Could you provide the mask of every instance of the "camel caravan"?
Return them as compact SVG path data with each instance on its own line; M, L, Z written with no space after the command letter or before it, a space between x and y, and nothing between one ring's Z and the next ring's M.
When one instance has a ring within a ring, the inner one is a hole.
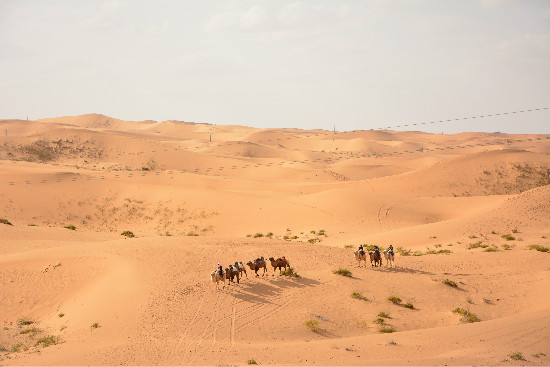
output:
M216 284L216 290L218 290L220 281L223 285L222 288L225 288L225 280L228 280L228 287L231 283L235 283L239 284L243 273L248 278L246 269L242 262L235 262L234 265L230 265L224 269L218 262L217 269L211 272L211 281ZM266 275L267 269L267 263L263 256L248 262L246 264L251 270L255 272L255 276L259 277L258 271L263 269L262 277ZM282 275L282 267L286 271L291 266L284 256L281 258L276 258L270 257L269 260L273 268L273 272L272 276L274 276L277 268L280 272L279 275Z
M381 253L379 248L376 245L372 247L372 251L365 251L362 244L358 249L359 250L354 251L354 257L358 263L358 267L361 267L361 263L363 260L365 268L368 254L371 263L371 267L382 267L382 258L384 258L386 262L386 267L394 267L394 253L393 246L391 245Z

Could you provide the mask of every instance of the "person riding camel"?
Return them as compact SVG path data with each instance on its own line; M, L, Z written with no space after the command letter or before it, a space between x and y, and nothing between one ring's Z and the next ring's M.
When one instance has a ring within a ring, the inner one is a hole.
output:
M379 257L380 255L380 251L378 246L376 245L374 245L374 249L375 255L376 253Z
M393 245L390 244L387 250L387 252L391 254L393 257L394 253Z
M223 277L223 268L220 264L219 262L218 265L218 272L221 277Z
M363 247L362 243L361 245L360 243L358 250L361 255L364 255L365 253Z

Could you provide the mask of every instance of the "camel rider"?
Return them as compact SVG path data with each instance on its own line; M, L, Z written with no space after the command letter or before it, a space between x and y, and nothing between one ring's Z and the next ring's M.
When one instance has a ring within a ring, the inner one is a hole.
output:
M220 264L219 262L218 265L218 271L219 275L223 277L223 268Z
M394 253L393 245L390 244L387 250L387 252L391 254L393 257Z
M360 244L358 250L361 255L364 255L364 251L363 246L364 245Z
M374 245L374 251L379 257L380 255L380 251L378 246L376 245Z

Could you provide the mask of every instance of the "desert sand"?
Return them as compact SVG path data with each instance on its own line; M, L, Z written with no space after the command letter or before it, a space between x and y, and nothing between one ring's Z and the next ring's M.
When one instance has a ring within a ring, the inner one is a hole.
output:
M96 114L29 121L0 119L0 220L0 278L0 365L329 365L550 365L550 144L550 135L511 135L500 133L429 134L420 132L374 131L331 132L322 130L272 129L213 125L179 121L124 121ZM250 268L240 281L217 291L209 276L216 266L262 257L286 257L298 277L281 275L268 264L267 276L255 277ZM360 244L395 247L395 266L357 266L353 253ZM350 277L333 273L340 268L350 270ZM471 322L454 311L458 308L467 311ZM396 305L387 299L392 296L402 299ZM135 238L120 235L131 230Z

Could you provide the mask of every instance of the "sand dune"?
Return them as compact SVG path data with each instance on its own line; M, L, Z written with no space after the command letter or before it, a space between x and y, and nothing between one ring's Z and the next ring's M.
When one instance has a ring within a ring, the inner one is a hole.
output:
M550 309L548 254L550 243L550 136L471 133L450 135L389 131L334 132L321 130L267 129L177 121L125 121L97 114L26 121L0 119L0 220L0 243L0 362L5 365L245 365L250 360L269 365L549 365ZM219 261L224 265L249 259L285 256L299 277L281 276L268 264L267 276L255 277L250 269L241 281L216 292L209 275ZM396 267L358 267L352 252L360 243L396 247ZM462 322L456 308L470 311L480 322ZM338 267L351 270L351 278L333 273ZM512 360L509 354L520 351L526 360ZM387 300L391 295L402 299L397 305ZM132 231L134 238L122 236L122 231ZM456 282L456 288L443 283L445 279Z

